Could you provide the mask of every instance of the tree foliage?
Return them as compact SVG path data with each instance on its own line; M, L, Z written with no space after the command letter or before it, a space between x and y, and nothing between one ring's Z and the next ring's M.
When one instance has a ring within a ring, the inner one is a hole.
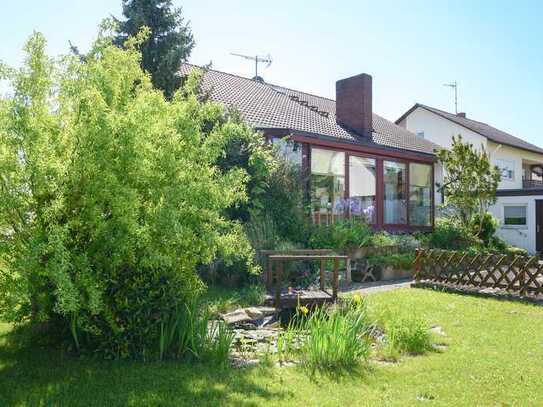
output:
M126 42L125 50L113 46L111 38L102 34L84 61L74 56L55 62L45 54L45 37L35 33L25 46L26 62L20 70L1 69L0 73L12 83L13 95L0 101L0 318L15 321L29 320L59 322L70 329L77 344L85 343L114 356L143 355L157 347L161 323L175 313L200 290L201 284L195 272L196 265L210 262L219 255L225 259L242 257L251 265L253 253L240 224L225 217L226 209L247 201L248 173L236 165L222 170L217 164L232 139L249 138L254 135L248 127L228 119L221 105L200 101L194 90L199 78L192 76L187 82L187 87L170 101L153 88L150 77L140 68L141 54L136 47L147 41L145 30Z
M482 223L488 208L496 202L496 193L500 177L499 169L490 163L489 156L483 147L478 152L471 143L463 143L462 136L453 137L452 147L448 149L443 149L438 152L438 157L445 169L444 183L439 188L446 196L446 205L452 205L457 211L463 226L468 227L474 215L478 215ZM481 224L479 230L483 229Z
M181 79L179 75L179 70L181 63L187 60L195 44L190 27L184 21L181 8L174 8L171 0L123 0L123 14L126 19L118 22L117 35L114 42L119 46L124 46L127 39L137 34L144 27L149 27L150 35L141 46L142 57L141 65L144 70L150 73L153 85L164 92L167 97L171 97L181 84Z

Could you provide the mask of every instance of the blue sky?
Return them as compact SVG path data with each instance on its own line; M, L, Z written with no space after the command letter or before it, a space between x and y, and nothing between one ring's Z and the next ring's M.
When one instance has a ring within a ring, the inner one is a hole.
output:
M441 85L456 80L459 84L459 110L467 112L468 117L485 122L543 147L543 133L540 122L543 109L543 1L458 1L450 2L409 0L405 1L295 1L173 1L183 6L185 15L190 21L197 44L190 61L199 65L213 61L213 68L245 76L253 75L253 67L250 62L231 56L230 52L266 55L271 54L274 61L262 74L266 81L324 96L335 97L335 80L363 72L374 75L374 112L394 121L416 101L449 111L455 110L452 90ZM52 55L67 52L69 39L85 51L95 37L98 24L103 17L121 14L120 0L17 0L2 5L0 60L16 67L22 60L21 47L34 29L43 32L49 41L49 51Z

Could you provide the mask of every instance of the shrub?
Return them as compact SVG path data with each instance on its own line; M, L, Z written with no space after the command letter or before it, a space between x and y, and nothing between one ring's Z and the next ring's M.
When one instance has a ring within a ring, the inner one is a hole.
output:
M505 251L506 253L512 256L528 256L529 252L525 249L512 246L510 246L505 249Z
M304 209L303 200L303 183L302 176L298 167L290 163L281 157L277 157L275 163L266 180L265 192L261 199L262 207L259 216L273 222L279 240L286 240L306 247L309 231L309 224L308 217Z
M409 253L398 254L394 254L383 256L371 256L367 257L368 264L373 265L384 267L388 267L389 266L399 270L409 270L413 268L413 264L415 260L415 255L413 251Z
M257 263L262 265L264 259L259 254L261 250L281 249L281 244L291 244L297 246L307 247L308 226L302 203L302 191L299 172L296 167L279 157L273 158L260 159L262 165L252 167L260 168L262 166L267 167L259 172L249 166L247 170L251 178L261 179L259 183L254 186L249 185L249 202L239 207L229 209L227 213L229 217L245 222L244 228L251 245L255 251ZM214 268L217 277L224 283L230 286L256 282L250 266L246 263L243 257L228 264L222 261L218 261ZM232 152L233 156L229 162L230 167L239 160L232 160L237 156ZM242 169L249 164L241 160ZM257 158L264 154L258 149Z
M354 220L343 220L337 222L332 225L313 225L309 242L310 247L318 249L321 248L329 248L339 250L344 250L351 248L361 247L369 244L372 238L373 233L371 229L367 224Z
M253 253L240 225L224 217L227 209L246 201L247 172L237 168L222 171L216 165L230 139L255 137L251 129L227 118L221 105L201 101L194 92L196 76L189 78L186 89L170 101L152 87L149 76L140 69L141 56L135 47L145 36L130 40L125 51L110 45L107 37L102 36L84 60L66 57L60 66L45 55L45 39L36 33L26 45L27 57L25 67L19 71L1 70L11 81L15 96L0 99L0 173L5 184L0 190L0 260L5 266L0 279L0 312L2 318L18 321L28 320L58 322L72 333L75 345L101 351L110 357L149 356L158 353L162 327L203 289L194 267L210 262L219 255L227 262L242 257L246 264L252 264Z
M432 248L456 250L465 250L472 246L480 246L481 242L473 236L470 230L465 228L457 221L451 218L442 218L437 219L434 231L426 236L428 245Z
M493 217L490 213L486 212L483 217L481 222L481 216L478 214L474 215L470 223L470 230L472 235L478 237L483 243L486 247L490 247L492 245L498 225L498 220Z
M313 370L317 369L330 370L352 368L368 357L371 349L367 336L370 328L365 303L353 303L345 309L338 309L330 311L323 307L315 309L309 316L297 313L298 319L294 326L297 331L304 334L302 344L299 350L303 362Z
M383 247L396 245L397 241L394 236L386 232L379 232L374 234L370 237L365 245L366 246Z
M402 234L394 236L395 243L399 248L401 252L413 252L422 245L418 235L405 234Z

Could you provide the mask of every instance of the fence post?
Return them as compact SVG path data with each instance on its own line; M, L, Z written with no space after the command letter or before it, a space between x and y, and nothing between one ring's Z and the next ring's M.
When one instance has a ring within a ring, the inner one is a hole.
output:
M321 291L324 291L325 289L325 273L324 264L324 260L321 259L320 262L320 287Z
M421 280L421 258L423 250L419 248L416 249L415 269L415 273L414 278L415 276L415 281L418 282Z
M281 306L281 291L282 287L283 269L283 261L281 260L276 266L276 280L275 285L276 283L275 290L275 308L279 309Z
M334 302L335 302L337 298L338 288L339 267L339 259L337 258L335 259L334 260L333 279L333 293L332 298Z
M526 280L525 272L526 268L528 268L532 262L533 261L533 257L529 259L528 258L527 262L522 265L519 270L519 279L518 277L519 283L519 294L524 297L526 290L526 284L525 280Z
M271 289L273 281L273 263L269 260L269 255L265 255L266 261L267 270L266 273L266 287L269 291Z
M345 280L346 286L350 286L351 282L352 282L351 271L351 261L350 257L345 260L346 265Z

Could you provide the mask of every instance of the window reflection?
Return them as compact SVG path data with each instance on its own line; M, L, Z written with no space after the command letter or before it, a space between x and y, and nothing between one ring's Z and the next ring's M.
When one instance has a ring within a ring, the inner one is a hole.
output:
M343 215L345 208L344 196L345 186L345 154L339 151L312 148L311 153L311 194L312 206L314 214L318 216L328 216Z
M410 189L409 196L410 202L409 206L410 210L410 224L421 226L431 226L431 207L432 173L432 167L429 165L414 163L410 163Z
M384 220L385 224L407 224L406 194L405 192L406 186L406 165L403 163L388 161L384 161L383 165L384 175Z
M286 137L284 138L273 138L272 143L276 150L278 155L283 158L287 161L300 168L302 164L302 144Z
M376 163L375 159L366 158L354 156L350 156L349 161L350 170L349 175L349 189L350 197L349 201L350 209L351 218L358 218L363 221L370 224L376 223Z

